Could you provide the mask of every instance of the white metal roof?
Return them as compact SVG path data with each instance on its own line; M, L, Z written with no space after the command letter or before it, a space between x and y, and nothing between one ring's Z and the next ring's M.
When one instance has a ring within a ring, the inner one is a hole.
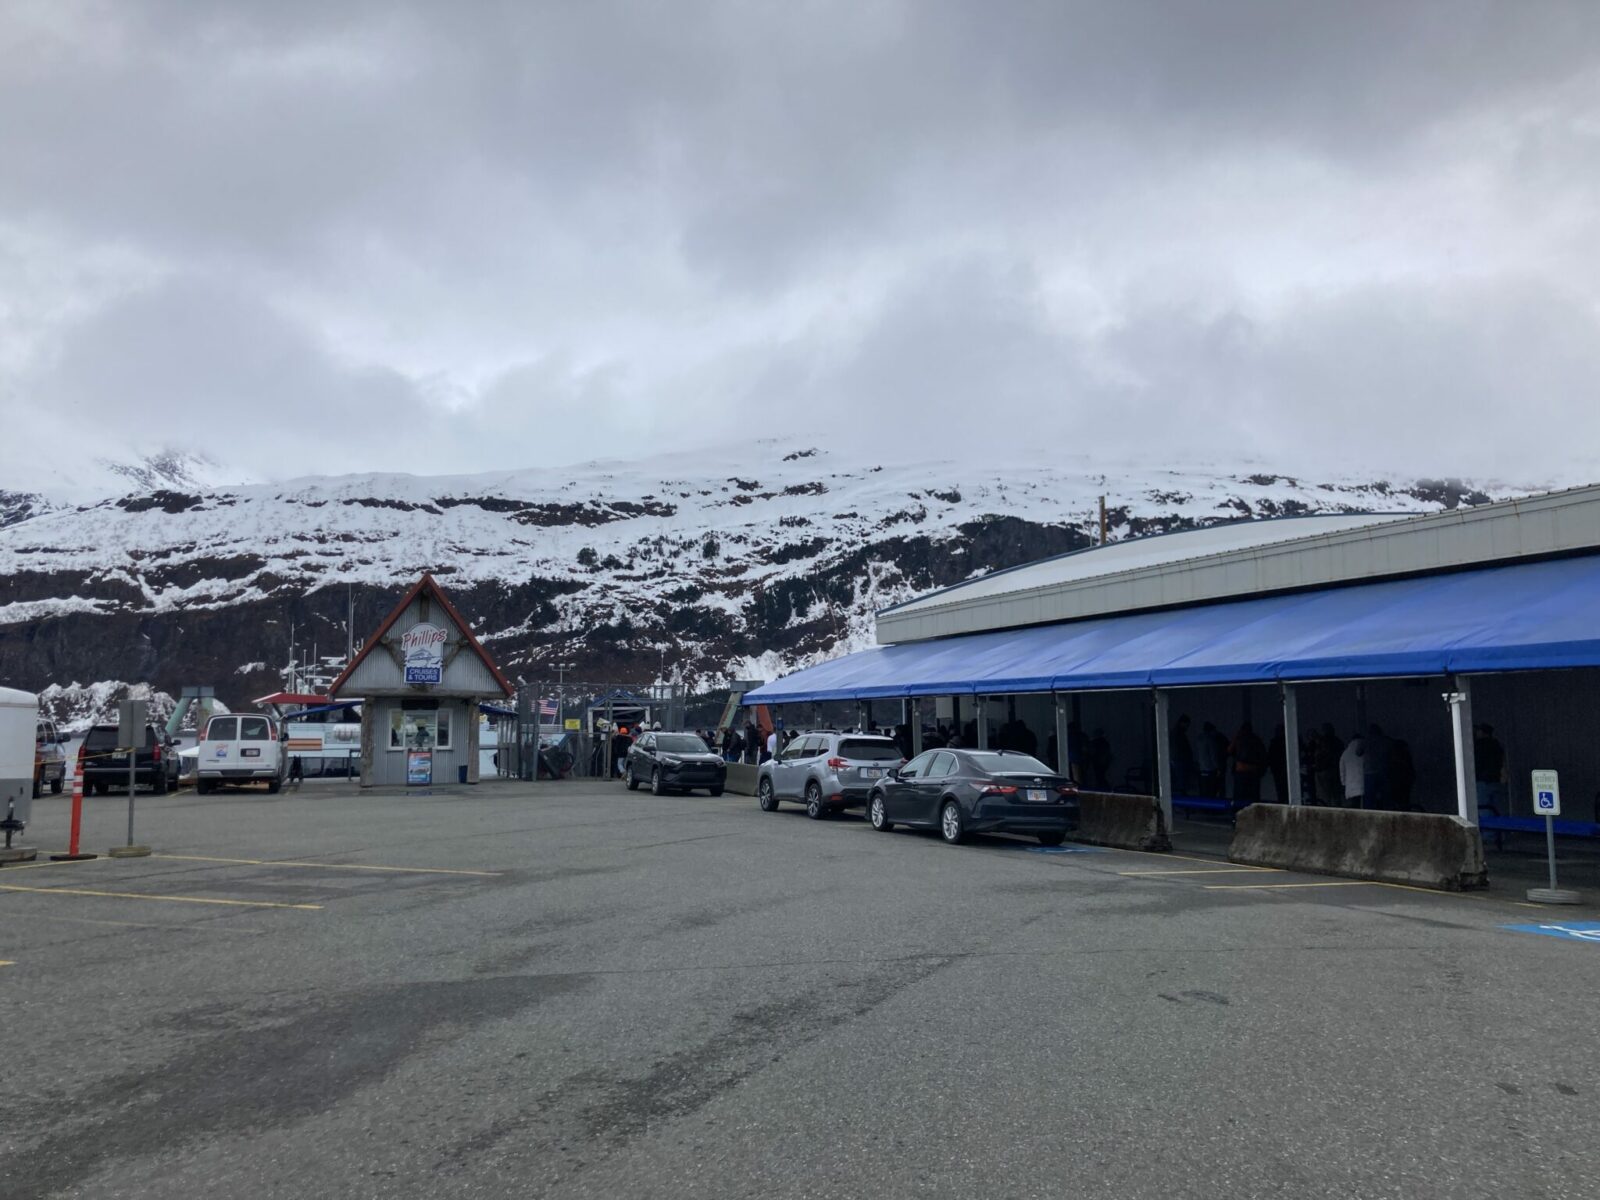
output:
M1403 519L1416 514L1388 513L1363 513L1243 520L1186 531L1133 538L1045 559L1019 567L992 572L884 611L905 614L981 598L1014 593L1195 559L1230 551L1283 542Z
M1600 548L1600 485L1426 514L1352 514L1241 522L1188 532L1133 539L988 575L880 612L877 619L877 641L888 644L1326 586Z

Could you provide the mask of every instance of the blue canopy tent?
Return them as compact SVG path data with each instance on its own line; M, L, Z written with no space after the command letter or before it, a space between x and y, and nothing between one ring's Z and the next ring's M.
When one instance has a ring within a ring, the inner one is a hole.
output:
M753 705L964 694L997 695L1055 691L1216 685L1456 674L1600 666L1600 556L1585 556L1295 593L1160 612L1149 612L877 647L804 669L746 694L743 702Z

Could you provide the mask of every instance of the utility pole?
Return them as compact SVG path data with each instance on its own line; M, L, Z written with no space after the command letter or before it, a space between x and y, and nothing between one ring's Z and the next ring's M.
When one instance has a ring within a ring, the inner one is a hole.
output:
M1103 546L1107 543L1108 528L1106 498L1103 494L1099 496L1098 505L1099 545Z
M563 730L565 729L564 718L564 674L574 669L574 664L567 662L559 662L551 665L558 675L558 687L556 723Z

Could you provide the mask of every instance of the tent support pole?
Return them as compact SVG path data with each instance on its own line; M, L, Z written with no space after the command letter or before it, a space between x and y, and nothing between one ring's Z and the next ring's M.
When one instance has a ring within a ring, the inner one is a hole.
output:
M1157 760L1156 783L1157 798L1163 815L1166 830L1173 829L1173 806L1168 695L1163 689L1153 689Z
M1281 683L1284 731L1287 761L1287 803L1291 806L1301 806L1303 801L1297 695L1293 684Z
M1454 678L1453 689L1444 696L1450 707L1457 791L1458 816L1469 825L1478 826L1479 820L1476 791L1476 776L1470 682L1468 678L1463 676Z
M920 698L908 698L907 705L913 758L919 755L923 752L923 735Z
M974 718L976 730L976 748L980 750L989 750L989 739L987 705L987 697L979 696L974 696Z
M1070 766L1068 750L1068 742L1070 715L1070 702L1066 695L1054 692L1053 699L1055 733L1057 752L1054 766L1058 775L1070 777Z

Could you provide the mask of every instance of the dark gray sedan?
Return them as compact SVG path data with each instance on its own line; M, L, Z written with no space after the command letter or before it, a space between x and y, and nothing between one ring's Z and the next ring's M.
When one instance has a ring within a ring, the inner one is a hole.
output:
M889 774L875 786L868 801L868 817L874 829L886 832L898 825L938 829L946 843L959 843L971 832L1002 832L1034 835L1044 846L1059 846L1077 822L1078 801L1076 785L1031 756L1019 752L939 749L926 752Z

